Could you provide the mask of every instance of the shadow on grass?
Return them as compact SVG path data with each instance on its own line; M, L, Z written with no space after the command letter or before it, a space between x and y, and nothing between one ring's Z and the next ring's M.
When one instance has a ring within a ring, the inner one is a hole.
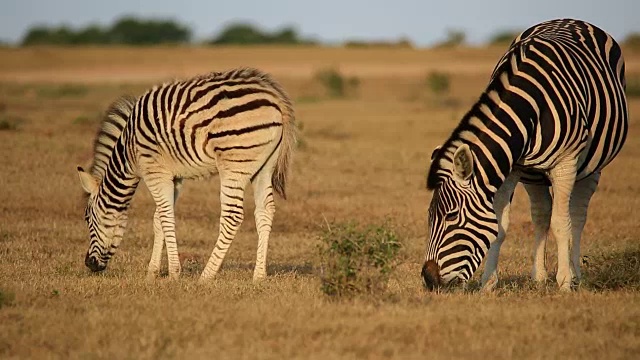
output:
M314 268L310 261L299 264L295 264L279 263L267 265L267 276L273 276L294 274L300 276L308 276L314 274ZM191 253L181 253L180 257L182 268L182 274L189 276L199 276L203 271L208 259L204 256ZM244 271L253 272L255 265L253 262L225 262L222 266L222 271ZM161 275L166 276L166 268L162 268Z
M288 264L284 263L280 264L273 264L267 265L267 276L271 276L288 275L292 274L300 276L314 275L314 270L313 265L309 262L305 262L301 264ZM223 269L228 271L241 270L252 272L255 266L254 262L245 263L232 262L223 264Z

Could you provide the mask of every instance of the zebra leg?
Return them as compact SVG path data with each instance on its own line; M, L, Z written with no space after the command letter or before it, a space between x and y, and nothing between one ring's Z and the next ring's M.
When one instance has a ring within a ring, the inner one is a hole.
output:
M245 189L249 181L249 176L244 173L235 173L231 171L220 171L221 186L220 197L221 209L219 231L219 235L212 253L198 281L203 282L214 277L219 270L226 254L244 218L244 210L243 205Z
M550 226L552 207L552 199L548 186L542 185L524 184L530 200L532 221L534 225L534 233L535 241L533 259L533 268L531 274L532 279L539 283L543 283L549 278L546 269L546 243Z
M152 253L150 262L149 262L147 274L147 280L151 281L157 278L159 274L161 265L161 259L162 251L164 247L164 235L160 218L160 211L157 207L154 216L154 240Z
M275 212L275 204L273 194L271 178L277 157L273 156L259 172L252 182L254 192L255 208L255 221L259 239L258 241L256 263L254 271L253 280L258 281L266 278L266 263L269 237L272 227L272 223Z
M571 264L577 281L581 280L580 259L580 242L583 229L586 222L589 203L592 196L597 188L601 172L597 172L582 180L576 182L571 198L570 206L571 220L572 225L573 241L571 249Z
M562 291L570 291L574 275L571 267L570 258L570 245L572 242L572 229L570 213L570 199L574 187L576 175L576 156L569 156L567 160L561 162L549 172L549 178L552 184L553 194L551 220L550 225L557 243L558 249L558 268L556 279L559 286Z
M158 230L162 230L161 231L167 251L169 277L173 279L178 278L181 271L181 266L179 261L175 231L175 219L174 208L176 197L176 185L172 177L153 177L149 176L145 181L150 192L156 203L156 214L154 217L154 249L152 255L152 262L157 256L159 264L159 254L162 250L161 241L158 245L159 234Z
M507 178L494 197L494 210L496 214L498 222L498 232L496 240L490 246L485 263L485 266L481 281L483 291L490 291L494 289L498 281L497 270L500 250L510 223L510 207L513 194L520 177L517 172L512 172Z
M159 208L156 208L154 216L154 241L151 259L148 267L147 280L153 280L158 277L161 265L161 257L165 239L162 227ZM174 207L177 200L182 184L182 179L174 179Z

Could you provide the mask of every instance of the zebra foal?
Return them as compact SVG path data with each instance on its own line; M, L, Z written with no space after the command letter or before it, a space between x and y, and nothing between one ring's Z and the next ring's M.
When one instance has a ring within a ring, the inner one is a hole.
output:
M562 290L570 290L580 278L580 239L586 219L588 204L597 187L602 169L616 157L625 142L628 125L628 113L625 92L624 62L620 47L610 35L593 25L579 20L559 19L541 23L526 30L516 38L496 66L486 89L441 148L434 151L427 179L427 187L434 191L428 213L429 237L422 274L425 286L430 289L455 281L467 282L487 255L482 282L484 289L490 289L496 284L499 251L509 225L509 212L512 195L518 182L523 182L531 200L531 210L536 240L532 278L537 281L545 281L547 277L544 260L547 233L550 227L558 245L558 268L556 280Z
M181 270L176 242L174 208L183 180L219 174L221 208L218 239L199 280L211 279L217 273L243 219L245 187L252 183L255 201L255 217L258 239L257 257L253 278L258 281L266 276L267 247L275 209L273 189L284 198L287 175L296 136L294 110L286 93L270 76L256 69L242 68L224 72L211 73L186 80L166 83L153 88L136 99L127 96L117 100L109 108L94 143L94 159L89 173L78 167L81 184L88 196L85 217L91 239L84 263L93 271L103 271L121 242L127 223L127 210L140 180L144 181L156 204L154 219L154 244L147 277L151 279L158 275L163 247L167 250L169 277L176 278Z

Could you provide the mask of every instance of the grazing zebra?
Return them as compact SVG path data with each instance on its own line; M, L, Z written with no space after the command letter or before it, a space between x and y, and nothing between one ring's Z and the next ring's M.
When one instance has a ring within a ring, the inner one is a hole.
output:
M140 180L144 181L156 204L154 220L154 245L148 269L148 278L154 279L159 271L163 244L166 244L170 277L176 278L181 271L176 242L174 208L183 179L198 178L218 173L220 177L221 214L218 240L200 279L205 280L215 276L243 219L243 204L245 187L252 182L255 200L255 219L259 238L254 276L254 281L266 277L266 261L268 241L275 209L273 190L285 197L285 186L291 155L296 139L293 107L284 90L266 74L254 69L243 68L221 73L213 73L182 81L177 81L154 87L136 100L129 97L121 98L110 106L94 144L94 159L89 173L78 167L82 187L89 194L85 214L90 236L90 244L84 263L93 271L102 271L120 244L127 222L127 210Z
M547 278L544 260L546 237L550 226L558 243L558 268L556 280L562 290L569 290L580 278L580 238L586 219L589 201L596 189L602 169L614 159L624 144L628 126L627 105L625 95L624 62L620 47L612 37L593 25L579 20L562 19L544 22L527 29L515 39L494 70L487 88L442 146L434 151L427 179L427 187L434 191L428 214L430 233L422 275L426 287L431 289L454 281L466 283L487 255L482 282L484 289L491 289L496 283L499 251L509 224L509 206L517 182L523 182L531 200L532 221L536 226L533 276L534 280L543 281Z

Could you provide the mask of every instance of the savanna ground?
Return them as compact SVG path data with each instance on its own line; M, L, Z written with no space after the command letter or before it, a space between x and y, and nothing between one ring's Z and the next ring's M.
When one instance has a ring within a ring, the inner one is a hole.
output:
M520 187L515 194L511 229L501 254L501 280L494 294L456 291L438 294L424 292L419 276L426 236L426 213L431 194L423 187L431 149L443 141L482 90L503 48L447 50L276 48L231 48L209 49L168 47L140 49L118 48L0 50L0 322L0 358L315 358L450 358L474 356L494 358L636 358L640 352L640 227L636 211L640 206L640 141L640 98L630 99L631 121L627 143L619 157L604 171L600 186L592 202L581 251L590 258L580 290L569 294L559 293L553 282L538 288L528 280L533 243L527 198ZM217 232L219 204L217 180L186 182L177 207L178 244L185 263L179 281L162 278L151 284L143 281L151 252L153 203L142 185L133 201L129 227L119 251L103 274L90 274L82 262L89 242L83 215L82 191L74 167L90 164L92 141L103 109L122 93L139 94L154 82L241 65L254 66L271 72L292 95L302 129L286 200L277 199L277 211L269 249L268 279L259 285L251 282L257 240L251 198L247 198L247 216L216 280L204 286L195 282L213 247ZM318 236L324 224L352 220L368 225L390 221L404 240L403 260L391 278L387 295L334 301L320 291L317 248ZM343 98L327 98L313 74L331 67L359 80L359 87ZM424 81L431 70L450 74L451 88L447 96L436 98ZM626 51L629 79L640 79L640 52ZM555 241L547 247L549 273L555 274Z

